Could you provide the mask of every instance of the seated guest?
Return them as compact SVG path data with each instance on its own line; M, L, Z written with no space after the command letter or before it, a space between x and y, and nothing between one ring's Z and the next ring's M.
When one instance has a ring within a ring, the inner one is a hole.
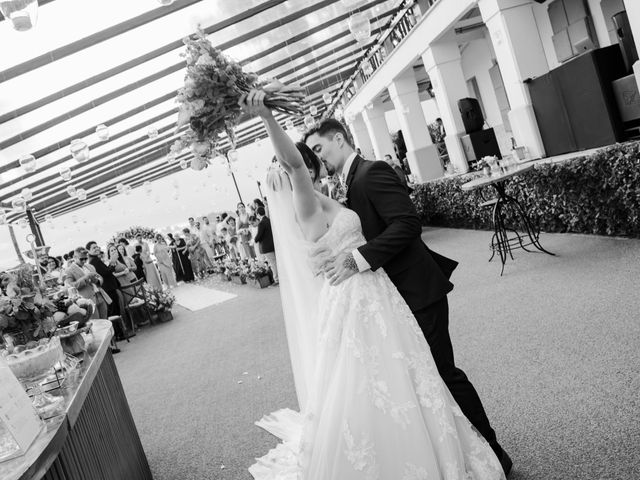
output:
M46 276L58 279L56 280L61 280L61 274L60 265L56 257L48 257L47 262L47 269L45 273L45 277Z

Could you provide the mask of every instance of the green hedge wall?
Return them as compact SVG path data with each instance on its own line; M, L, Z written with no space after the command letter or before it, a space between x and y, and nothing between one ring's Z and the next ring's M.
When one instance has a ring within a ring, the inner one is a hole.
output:
M559 163L537 164L534 169L510 180L506 191L520 200L544 232L570 232L620 236L640 237L640 142L629 142L608 147L588 156L579 157ZM497 194L491 186L468 192L462 190L460 185L481 175L475 172L463 176L447 177L415 186L412 197L424 225L460 228L490 229L491 208L480 208L479 204Z

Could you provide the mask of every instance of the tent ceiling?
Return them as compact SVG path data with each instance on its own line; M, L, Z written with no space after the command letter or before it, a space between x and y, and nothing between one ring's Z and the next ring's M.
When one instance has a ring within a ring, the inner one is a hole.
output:
M405 0L370 0L357 9L348 6L358 2L339 0L179 0L163 8L156 0L87 2L83 0L40 0L38 24L31 32L22 33L13 31L7 20L0 21L0 37L5 45L13 44L15 48L4 50L0 60L0 198L5 206L27 186L35 194L29 203L40 219L46 214L59 215L97 201L100 194L115 195L115 185L122 182L134 187L146 181L160 178L180 170L178 163L167 164L168 147L174 142L177 111L174 97L183 82L184 68L182 38L193 33L198 26L205 31L212 43L240 62L246 70L256 72L263 78L277 78L306 87L309 105L317 105L320 115L324 109L323 92L335 93L352 73L368 45L358 45L349 33L347 22L351 13L364 10L372 20L372 41L382 33ZM252 119L241 124L237 130L239 147L267 135L259 121ZM73 172L72 184L89 192L85 202L69 197L65 191L67 184L58 175L59 168L69 166ZM91 147L91 160L79 165L70 156L69 143L79 137ZM35 155L37 170L27 174L19 167L18 158L25 154ZM106 124L111 132L109 141L100 141L94 133L98 124ZM158 136L150 139L147 132L150 127L158 129ZM188 152L179 158L190 159Z

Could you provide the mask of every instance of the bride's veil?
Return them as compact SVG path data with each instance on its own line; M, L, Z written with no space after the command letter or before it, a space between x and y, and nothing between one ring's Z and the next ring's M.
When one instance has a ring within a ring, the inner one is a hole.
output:
M278 164L273 164L268 171L266 180L268 207L272 227L280 287L281 300L292 367L300 411L304 411L309 391L309 386L315 373L316 347L318 337L317 314L319 293L323 283L323 279L314 275L308 259L309 242L305 240L295 218L291 185L287 175Z

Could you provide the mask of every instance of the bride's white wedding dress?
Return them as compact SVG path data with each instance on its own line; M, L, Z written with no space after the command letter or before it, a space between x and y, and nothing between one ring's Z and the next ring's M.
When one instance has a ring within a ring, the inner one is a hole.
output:
M305 411L300 413L285 409L263 418L258 424L283 440L249 469L255 479L262 480L504 480L504 474L497 458L487 443L474 429L458 407L438 373L427 343L413 315L395 287L383 271L359 273L334 288L326 282L319 294L319 316L320 336L316 372ZM358 216L352 210L342 209L328 231L317 243L331 248L333 252L350 251L365 243Z

